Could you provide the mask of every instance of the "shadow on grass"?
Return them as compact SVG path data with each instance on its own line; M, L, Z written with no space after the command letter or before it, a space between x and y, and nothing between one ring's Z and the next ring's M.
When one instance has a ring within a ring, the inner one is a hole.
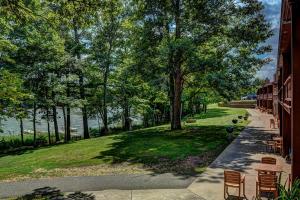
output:
M75 142L77 142L72 140L67 143L60 142L58 143L54 143L49 145L41 146L35 146L37 147L31 146L25 146L18 148L13 149L5 151L0 151L0 158L6 156L16 156L24 154L28 154L34 152L35 150L44 149L52 148L53 147L68 144L70 144Z
M196 129L195 127L191 128L186 128L182 130L174 131L169 130L168 127L159 127L146 129L137 133L133 132L117 135L115 143L111 144L109 150L100 152L98 156L93 159L100 159L108 163L117 164L125 162L132 164L141 164L145 168L154 174L171 173L175 175L194 176L198 173L200 168L205 168L210 164L229 143L226 136L226 126L200 126ZM236 127L236 133L241 131L243 127Z
M228 113L228 109L224 108L212 108L208 109L206 113L197 114L192 118L199 119L206 119L211 118L222 117L232 115L229 111Z
M71 193L65 197L62 192L58 189L54 187L42 187L44 188L40 188L36 189L30 194L25 195L21 197L16 198L15 200L37 200L39 199L56 200L95 200L95 196L92 194L88 194L80 192Z

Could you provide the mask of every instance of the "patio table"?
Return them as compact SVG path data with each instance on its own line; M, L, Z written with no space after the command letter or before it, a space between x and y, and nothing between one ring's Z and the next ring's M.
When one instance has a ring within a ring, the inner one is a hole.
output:
M257 171L272 172L281 172L283 171L282 166L278 165L267 164L263 163L257 163L259 164L255 165L254 169Z
M281 183L281 178L283 170L282 166L280 165L276 165L261 163L257 163L259 164L255 165L254 169L259 172L259 171L268 172L274 172L279 173L278 182L279 183Z
M276 141L280 141L284 138L280 137L273 137L273 140Z

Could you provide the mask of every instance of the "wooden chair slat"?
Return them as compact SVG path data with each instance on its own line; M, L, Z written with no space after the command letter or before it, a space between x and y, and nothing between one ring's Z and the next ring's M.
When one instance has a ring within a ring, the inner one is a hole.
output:
M261 162L267 164L271 164L276 165L276 161L277 162L275 158L269 157L262 157Z

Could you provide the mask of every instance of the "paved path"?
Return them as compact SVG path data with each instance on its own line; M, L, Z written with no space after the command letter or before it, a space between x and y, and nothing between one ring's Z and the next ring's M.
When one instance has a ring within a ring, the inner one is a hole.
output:
M0 184L0 198L12 196L18 196L26 194L32 191L37 188L50 187L54 187L59 188L62 192L83 191L97 191L109 189L130 190L153 189L180 189L187 188L191 184L195 177L176 176L172 174L166 173L168 174L152 175L118 175L96 176L72 177L68 177L45 179L34 180L17 182L3 183Z
M276 157L278 162L283 166L286 172L290 172L290 165L286 163L282 157L272 154L265 153L265 146L262 142L270 137L270 133L278 134L278 129L271 130L268 126L271 115L263 114L256 110L247 110L251 115L251 122L241 133L238 138L231 143L209 167L206 171L197 178L187 189L198 195L203 197L208 200L218 200L224 199L223 194L224 194L223 189L223 178L224 169L234 169L240 171L246 175L246 193L247 199L251 200L255 195L255 188L257 172L254 169L254 165L260 162L262 156L269 156ZM287 173L283 173L282 181L286 181ZM238 191L232 191L236 194Z
M251 200L255 193L255 181L257 172L253 169L255 164L260 162L261 157L267 155L262 141L269 137L271 133L278 133L278 129L272 130L268 129L270 115L262 114L258 111L254 110L248 110L251 115L251 122L242 132L237 139L230 144L208 168L206 171L196 178L175 176L171 174L166 174L154 176L148 175L126 175L110 176L88 177L71 177L19 182L17 183L0 183L0 197L14 196L29 193L34 189L47 186L59 188L62 192L85 191L91 191L83 193L94 195L91 199L102 200L172 200L223 200L223 175L224 169L233 169L241 171L246 174L246 194L248 199ZM285 171L289 171L290 167L280 156L270 155L277 158L280 163L284 166ZM286 174L285 172L282 180L285 180Z

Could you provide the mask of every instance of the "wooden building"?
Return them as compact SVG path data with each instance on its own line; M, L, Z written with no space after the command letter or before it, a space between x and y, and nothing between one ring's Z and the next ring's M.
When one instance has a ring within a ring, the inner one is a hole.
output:
M279 105L278 107L280 123L280 133L283 137L283 156L290 155L292 160L292 177L294 181L296 178L300 178L300 0L283 0L282 3L281 18L280 33L278 55L277 76Z
M277 69L275 77L275 83L273 86L273 115L280 120L280 133L283 138L283 157L290 156L292 164L292 179L300 178L300 0L282 0L279 43L278 52L278 58ZM271 91L264 87L258 90L258 94L264 96L266 92ZM267 104L258 100L257 106L269 109Z
M266 84L261 88L257 91L257 108L264 112L266 112L270 114L274 113L273 112L274 105L273 104L273 89L275 84L273 83L269 83L267 84Z

